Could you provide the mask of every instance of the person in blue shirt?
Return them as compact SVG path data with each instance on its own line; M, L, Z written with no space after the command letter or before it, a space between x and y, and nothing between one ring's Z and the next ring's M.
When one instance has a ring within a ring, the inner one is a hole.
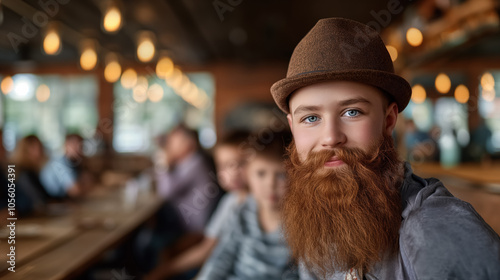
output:
M66 136L64 147L64 155L52 159L40 170L40 180L49 194L53 197L61 198L70 197L76 197L81 196L83 192L79 182L79 177L82 167L82 163L84 159L83 150L83 139L80 135L74 134L70 134Z

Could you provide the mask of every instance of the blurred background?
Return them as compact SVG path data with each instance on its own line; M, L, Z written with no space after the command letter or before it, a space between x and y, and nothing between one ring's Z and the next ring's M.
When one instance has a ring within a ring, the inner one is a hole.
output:
M500 232L500 221L494 216L500 209L500 82L500 7L498 0L363 0L357 1L201 0L0 0L0 126L4 161L8 164L23 138L32 135L40 139L46 158L53 158L65 154L67 135L78 135L82 137L81 158L85 158L86 184L95 189L104 186L126 187L133 178L147 185L147 178L137 179L145 170L161 165L163 155L159 153L164 136L180 123L197 132L201 147L208 152L226 132L237 128L258 132L274 124L286 125L283 114L275 106L269 91L272 84L286 75L288 60L296 44L319 19L327 17L345 17L367 24L379 31L393 60L396 71L410 82L413 90L410 104L400 116L394 135L401 156L411 162L418 174L441 178L455 195L470 202L496 231ZM155 212L157 208L149 210L118 237L91 252L80 262L51 278L80 275ZM40 268L47 253L61 256L61 244L67 244L59 240L44 246L35 253L27 253L19 265L20 272L30 263ZM80 227L119 227L121 220L101 220L84 218L77 221ZM81 234L71 231L60 240L70 240ZM116 269L109 278L119 276L123 271ZM7 247L2 238L2 258ZM35 275L49 275L48 269Z

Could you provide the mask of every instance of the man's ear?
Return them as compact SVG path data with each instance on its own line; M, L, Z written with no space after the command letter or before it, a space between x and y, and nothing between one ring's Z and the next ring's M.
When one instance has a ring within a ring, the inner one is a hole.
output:
M292 118L291 114L287 114L287 118L290 129L293 135L293 127L292 122L293 124L292 119Z
M384 132L388 135L392 135L392 133L395 127L397 121L398 113L398 109L397 105L394 101L393 103L389 104L386 111Z

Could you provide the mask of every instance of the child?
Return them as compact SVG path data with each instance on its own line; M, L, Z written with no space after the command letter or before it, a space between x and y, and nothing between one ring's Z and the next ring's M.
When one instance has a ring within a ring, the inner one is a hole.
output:
M247 163L246 174L251 195L245 202L227 229L229 231L220 242L207 262L202 269L198 278L203 280L212 279L216 280L223 279L285 279L293 276L296 272L291 270L291 259L289 255L288 248L281 235L281 223L279 207L281 198L285 192L286 182L285 167L283 163L284 151L283 136L275 134L272 141L255 145L254 152Z
M227 192L221 200L217 208L206 227L202 241L173 259L165 261L148 275L147 279L162 279L201 267L212 251L221 235L229 217L235 213L235 209L246 199L247 189L243 172L244 162L243 155L239 148L241 144L248 140L249 133L241 131L233 131L221 140L216 146L214 150L214 157L220 186Z

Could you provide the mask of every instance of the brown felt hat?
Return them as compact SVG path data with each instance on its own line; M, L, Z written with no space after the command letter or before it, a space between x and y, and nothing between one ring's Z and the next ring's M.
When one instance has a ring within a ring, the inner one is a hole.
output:
M289 97L295 90L312 84L334 80L359 82L377 87L391 96L397 104L400 113L407 105L411 96L411 87L405 79L395 74L392 61L383 41L375 30L361 23L352 20L340 18L321 19L297 45L290 59L286 78L278 81L271 88L272 95L279 108L289 114Z

